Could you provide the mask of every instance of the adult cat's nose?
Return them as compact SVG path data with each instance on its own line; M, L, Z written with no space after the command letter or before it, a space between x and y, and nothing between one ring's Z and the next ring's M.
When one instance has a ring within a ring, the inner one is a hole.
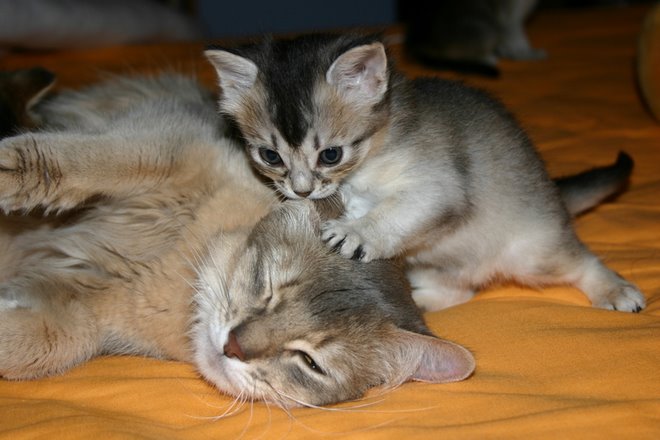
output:
M237 358L244 362L245 356L243 352L233 331L229 331L228 340L224 347L223 346L224 355L230 358Z

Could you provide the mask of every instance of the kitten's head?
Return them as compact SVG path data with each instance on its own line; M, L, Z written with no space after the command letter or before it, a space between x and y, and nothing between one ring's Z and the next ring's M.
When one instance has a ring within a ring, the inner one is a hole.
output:
M347 175L361 163L375 143L374 135L386 125L388 115L387 94L390 77L387 58L383 44L375 37L354 36L308 35L290 40L265 40L259 44L229 50L209 49L205 54L217 71L220 88L220 110L235 121L245 140L256 169L273 181L278 190L288 198L295 199L305 198L320 199L332 195Z
M292 201L284 204L266 217L255 227L248 239L238 243L228 253L226 236L221 247L211 251L208 263L200 272L196 303L198 314L193 336L197 364L202 374L222 391L249 399L264 399L285 406L327 404L359 397L369 388L376 386L392 387L408 380L443 382L463 380L473 372L474 362L472 355L464 348L432 336L410 296L402 271L393 262L379 261L365 264L346 259L327 249L319 238L320 219L310 202ZM217 270L218 265L229 269Z
M36 122L30 110L48 91L54 83L55 75L43 68L35 68L22 70L0 72L0 138L16 134L17 130L34 126Z

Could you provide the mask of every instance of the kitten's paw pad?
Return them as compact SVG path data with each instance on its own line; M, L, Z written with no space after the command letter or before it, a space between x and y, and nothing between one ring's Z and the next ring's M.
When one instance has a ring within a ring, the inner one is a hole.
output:
M368 262L378 257L374 248L366 242L356 228L343 222L331 220L325 223L322 227L322 233L321 237L328 247L339 253L344 257L365 262Z
M613 310L638 313L645 307L646 303L644 295L640 292L638 288L631 284L626 283L591 301L593 306L610 310Z

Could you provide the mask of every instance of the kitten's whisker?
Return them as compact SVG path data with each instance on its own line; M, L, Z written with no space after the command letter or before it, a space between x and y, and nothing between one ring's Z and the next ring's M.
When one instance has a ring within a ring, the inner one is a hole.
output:
M319 430L311 427L295 418L288 407L286 408L282 408L289 416L290 420L294 421L307 430L314 433L320 434L343 435L369 431L375 429L383 427L395 422L397 420L388 420L382 423L355 430L339 432ZM283 397L289 400L297 403L301 406L325 411L336 412L361 413L381 413L377 411L367 411L338 408L329 408L310 404L288 395L287 394L276 389L270 384L264 380L264 382L278 397ZM376 402L373 404L377 404L381 402Z

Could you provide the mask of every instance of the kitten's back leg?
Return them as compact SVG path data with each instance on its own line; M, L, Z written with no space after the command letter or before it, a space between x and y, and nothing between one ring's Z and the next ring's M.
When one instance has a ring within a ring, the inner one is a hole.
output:
M456 280L446 274L442 269L433 267L423 266L413 266L408 269L407 274L412 290L412 296L417 306L426 312L436 311L469 301L474 296L474 290L468 287L456 285Z
M525 250L519 247L517 262L510 261L510 266L515 268L516 272L512 273L512 277L526 284L535 285L570 284L582 290L595 307L606 309L633 312L639 312L645 305L645 298L638 288L610 269L579 240L574 234L564 233L561 239L550 239L545 244L536 242L532 248Z
M90 310L66 291L66 287L55 284L49 285L44 281L33 281L26 284L7 283L0 286L0 376L9 379L32 379L60 373L94 356L99 350L98 331Z
M645 307L645 297L636 286L626 280L618 274L605 266L599 258L587 251L580 263L574 270L576 275L571 274L568 276L576 276L577 280L573 284L584 292L591 301L593 306L606 309L633 312L638 312Z

